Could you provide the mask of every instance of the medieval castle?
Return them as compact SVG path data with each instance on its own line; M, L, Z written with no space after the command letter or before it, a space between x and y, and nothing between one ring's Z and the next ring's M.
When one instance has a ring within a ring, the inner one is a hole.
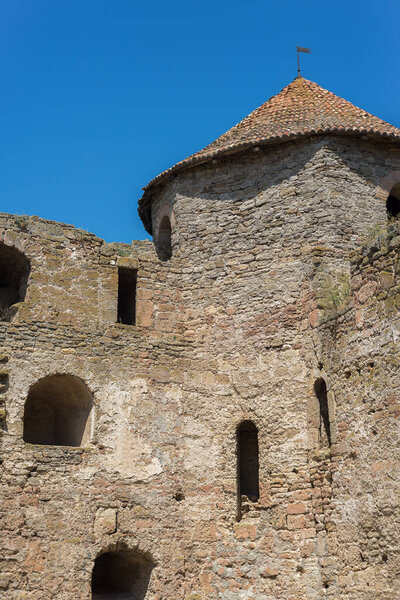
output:
M212 144L151 180L139 202L139 213L154 242L108 243L80 229L38 218L0 214L0 448L1 472L0 599L10 600L397 600L400 592L400 131L300 76Z

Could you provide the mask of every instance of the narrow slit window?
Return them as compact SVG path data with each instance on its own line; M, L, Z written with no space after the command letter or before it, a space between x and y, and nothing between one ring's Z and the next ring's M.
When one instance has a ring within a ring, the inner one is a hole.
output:
M117 322L128 325L136 325L136 297L137 275L137 269L122 268L118 268L118 311Z
M250 510L251 504L259 501L259 458L258 435L258 429L252 421L244 421L239 426L237 432L237 457L238 479L237 483L238 489L238 518L240 519L243 513Z
M314 388L315 394L318 400L319 406L319 436L320 446L323 447L331 446L331 433L328 402L326 382L321 377L315 381Z
M171 259L172 255L172 241L171 237L172 235L171 224L170 220L168 216L164 216L160 224L157 241L156 242L156 248L159 258L163 261L167 261Z

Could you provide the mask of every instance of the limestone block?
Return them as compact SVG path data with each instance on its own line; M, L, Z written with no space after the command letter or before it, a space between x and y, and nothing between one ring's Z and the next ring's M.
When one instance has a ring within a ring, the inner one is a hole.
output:
M94 526L94 530L95 534L100 535L105 535L115 533L117 528L117 513L116 509L110 508L99 508L96 514Z
M141 300L137 305L136 316L136 322L137 326L146 327L151 327L153 320L153 313L154 307L153 302L149 301L145 301Z
M275 578L278 576L279 572L276 568L271 568L273 567L266 566L264 570L261 572L261 576L265 578Z
M117 266L120 268L138 269L139 267L139 262L137 258L122 256L121 256L117 258Z

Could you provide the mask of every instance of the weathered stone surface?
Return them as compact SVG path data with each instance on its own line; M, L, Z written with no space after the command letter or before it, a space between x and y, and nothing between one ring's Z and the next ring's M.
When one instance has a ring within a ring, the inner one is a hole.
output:
M97 555L106 552L136 553L150 567L145 600L178 599L290 599L392 600L398 597L400 536L399 425L400 411L400 277L397 224L387 226L385 203L376 197L375 188L386 174L400 169L400 151L385 144L330 136L242 154L181 172L153 195L153 221L173 210L172 259L160 262L150 241L108 245L89 233L36 218L0 214L1 239L25 253L32 264L26 296L11 322L0 322L0 363L8 379L0 394L1 512L0 558L1 562L0 596L13 600L90 600L92 573ZM31 388L39 379L65 373L81 379L93 398L84 448L24 443L24 409ZM257 502L243 500L237 496L236 429L246 419L258 427L260 491ZM118 266L137 268L136 325L117 324ZM321 444L321 417L314 387L317 378L326 380L331 446ZM237 503L243 504L240 522Z

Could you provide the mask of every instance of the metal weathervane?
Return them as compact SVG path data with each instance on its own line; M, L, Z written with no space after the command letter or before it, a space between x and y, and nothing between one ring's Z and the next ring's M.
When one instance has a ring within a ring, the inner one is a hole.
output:
M302 53L311 54L311 49L297 46L296 49L297 55L298 73L298 77L302 76L301 75L300 68L300 62L299 53Z

